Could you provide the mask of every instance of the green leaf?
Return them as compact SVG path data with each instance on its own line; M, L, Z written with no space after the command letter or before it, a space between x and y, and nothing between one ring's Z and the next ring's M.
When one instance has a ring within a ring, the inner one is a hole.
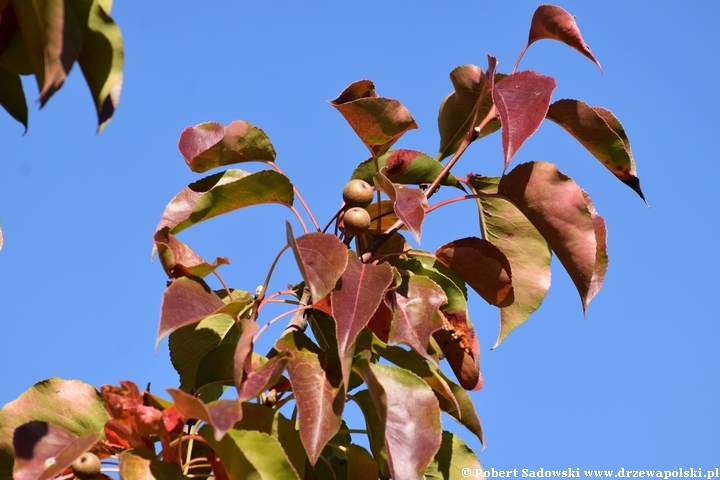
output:
M33 67L22 36L19 30L19 24L13 4L10 0L2 0L0 3L0 8L4 8L0 13L2 17L2 23L0 26L0 68L7 70L9 72L20 75L28 75L33 74Z
M461 438L447 431L442 431L442 442L440 448L425 472L423 478L427 480L462 480L469 477L473 477L484 478L484 471L477 456L465 443ZM470 474L466 474L469 470Z
M344 117L374 157L382 156L405 132L418 128L409 111L397 100L379 97L377 96L373 82L369 80L360 80L350 85L335 99L330 102Z
M592 107L578 100L563 99L551 104L546 117L555 122L581 143L584 147L621 181L630 187L645 201L631 151L629 141L623 127L615 116L608 110L601 107Z
M227 127L215 122L202 123L194 127L187 127L181 134L178 145L180 151L191 170L197 173L201 173L217 167L250 161L271 162L275 160L276 152L265 132L249 123L241 120L235 120Z
M206 425L201 428L199 432L209 443L221 459L230 480L245 480L251 478L282 480L300 480L299 475L290 462L282 446L278 440L263 432L248 430L230 430L221 441L217 441L210 426Z
M25 132L27 132L28 122L28 109L21 81L19 75L10 72L0 67L0 103L11 116L25 127Z
M429 366L432 371L445 381L452 393L454 402L448 402L446 396L436 395L441 408L444 411L475 435L483 446L485 445L483 432L480 420L475 409L473 402L468 393L465 389L451 380L438 368L434 366Z
M293 187L288 178L278 172L265 170L251 174L241 170L228 170L207 177L191 184L180 192L166 207L156 231L168 226L171 233L175 234L198 223L235 210L255 205L275 203L291 206L294 199Z
M365 421L368 434L368 439L373 456L383 476L387 478L391 476L388 460L387 449L385 443L385 430L377 409L370 394L369 390L363 390L353 394L353 399L362 411Z
M194 384L194 389L198 391L210 385L217 385L234 386L234 360L236 348L236 343L221 343L204 355L197 366L197 371Z
M104 5L103 0L67 0L77 16L82 29L84 39L80 53L77 59L93 98L98 117L98 133L100 133L112 117L119 102L123 79L124 49L121 33L119 28L110 15L109 6Z
M120 478L127 480L139 479L146 480L178 480L187 479L179 465L159 460L154 452L142 449L132 449L121 452L118 456Z
M419 185L432 183L442 171L443 167L441 163L424 153L418 151L403 149L391 150L378 158L378 165L380 169L386 167L385 175L394 183ZM372 157L359 165L352 174L351 179L361 179L372 185L375 172L375 164ZM462 184L450 173L441 183L443 185L452 186L462 189Z
M185 418L199 420L207 422L213 427L214 437L216 441L220 441L223 437L243 416L242 406L241 403L235 400L217 400L206 404L201 400L180 390L174 389L167 389L168 393L172 396L176 408Z

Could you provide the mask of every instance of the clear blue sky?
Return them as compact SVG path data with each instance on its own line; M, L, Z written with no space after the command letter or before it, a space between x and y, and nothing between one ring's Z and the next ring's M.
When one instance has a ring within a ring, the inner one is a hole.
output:
M37 381L54 376L81 379L96 386L130 379L159 393L178 384L164 345L156 356L153 348L165 278L159 263L150 264L151 238L165 204L184 186L200 177L190 172L175 147L182 128L206 121L246 120L266 130L278 153L277 162L295 182L323 224L335 213L344 181L368 153L342 118L327 102L354 80L372 78L380 95L400 99L412 112L420 128L407 134L397 145L436 154L438 144L437 115L440 100L453 89L447 75L457 65L472 63L485 67L487 52L499 57L499 71L508 72L525 41L535 1L321 2L310 8L306 2L116 2L112 13L122 29L126 47L125 82L116 118L96 137L93 105L78 68L43 110L32 107L28 134L6 114L0 115L0 216L6 243L0 254L0 405L12 400ZM486 433L487 447L479 456L486 468L710 469L720 466L720 316L718 312L718 160L718 6L712 2L566 2L559 4L575 15L586 40L604 67L604 77L589 60L557 42L542 41L532 46L521 66L558 78L554 99L577 98L615 112L629 134L649 209L556 125L547 122L519 152L512 163L541 159L553 162L588 191L608 225L610 264L605 285L583 318L580 300L566 273L554 262L553 284L543 306L496 350L490 351L498 332L498 314L471 293L471 314L480 335L485 388L473 396ZM229 256L233 264L221 270L232 287L254 290L284 242L284 222L291 214L277 205L236 212L186 231L179 236L205 257ZM449 239L478 234L472 204L467 202L430 214L421 247L432 250ZM461 160L458 173L500 174L502 161L499 134L473 146ZM277 289L300 278L288 255L275 276ZM268 341L280 331L281 325L265 333ZM30 99L37 88L28 81Z

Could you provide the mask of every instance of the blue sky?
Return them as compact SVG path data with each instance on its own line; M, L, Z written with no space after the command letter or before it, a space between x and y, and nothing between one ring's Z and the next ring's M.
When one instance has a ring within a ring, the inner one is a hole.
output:
M342 118L327 102L355 80L372 78L380 95L398 99L411 111L420 128L405 135L396 146L437 153L437 114L440 100L453 89L447 75L455 66L473 63L485 68L487 52L498 57L500 72L509 72L525 41L535 2L326 2L309 7L305 2L116 2L112 14L122 29L126 48L125 82L116 118L96 137L93 104L78 68L42 111L32 107L28 134L6 114L0 114L0 215L6 244L0 253L0 362L3 372L0 405L12 400L35 382L53 376L80 379L97 386L129 379L158 393L178 384L164 344L156 356L154 343L165 277L159 264L149 263L153 232L166 203L184 186L200 177L187 168L175 145L183 128L206 121L246 120L265 130L278 152L277 162L304 195L322 225L335 213L345 181L368 153ZM564 131L548 121L519 151L512 164L533 160L550 160L587 190L608 224L610 265L605 284L583 319L580 300L566 273L554 261L551 291L539 311L491 352L499 326L496 312L471 293L471 315L480 336L485 389L473 395L488 441L480 462L495 469L532 468L629 469L716 468L720 449L720 316L717 305L719 170L717 159L718 112L718 8L713 2L606 2L566 1L558 4L575 15L585 39L605 69L602 77L593 63L559 42L543 41L533 45L520 65L557 78L554 99L574 98L612 110L628 133L649 207L610 174ZM237 212L190 229L178 236L204 257L227 256L233 263L220 271L231 286L254 291L284 241L284 222L291 214L277 205ZM452 239L478 234L472 203L462 203L429 214L421 247L431 250ZM498 134L473 145L458 165L458 173L500 174L503 166ZM285 255L275 276L276 290L300 279L290 256ZM268 343L283 329L279 324L263 335ZM36 96L35 80L26 82L29 99Z

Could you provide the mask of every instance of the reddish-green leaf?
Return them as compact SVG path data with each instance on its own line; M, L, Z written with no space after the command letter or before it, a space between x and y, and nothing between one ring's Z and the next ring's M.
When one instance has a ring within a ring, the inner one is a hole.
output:
M594 62L599 68L602 74L602 67L598 61L591 52L589 47L584 41L577 25L574 17L562 8L554 5L541 5L536 10L532 18L528 41L528 46L534 42L541 39L552 39L560 41L568 45L582 54Z
M447 413L471 432L476 435L481 444L485 445L483 430L472 400L469 394L464 388L450 380L438 367L430 366L431 370L442 379L446 382L446 384L453 394L452 402L448 402L446 396L435 395L438 399L441 409Z
M500 308L500 331L494 348L498 346L513 329L525 322L528 318L541 304L550 286L550 264L552 254L547 242L528 219L512 202L500 197L483 197L478 200L484 220L486 238L504 253L511 267L514 298L514 303ZM470 176L470 186L477 192L488 194L496 194L500 177L488 177Z
M360 80L350 85L335 99L330 102L344 117L375 158L383 154L406 132L418 128L409 111L397 100L379 97L377 96L373 82L369 80Z
M230 263L227 258L217 257L213 264L209 264L185 244L177 239L169 232L169 227L164 227L154 235L155 246L159 256L160 261L167 275L171 278L178 278L184 276L193 276L203 278L216 270L221 265L226 265Z
M377 463L367 450L359 445L352 444L347 447L348 467L348 480L375 480L379 478L379 468Z
M378 409L375 407L373 399L368 390L362 390L353 394L353 399L362 411L368 433L368 438L371 450L381 473L386 479L391 475L388 463L388 459L384 436L385 432L384 425L380 418Z
M492 92L493 99L502 125L502 142L504 157L504 170L508 167L511 160L520 147L532 134L536 132L546 115L549 107L552 93L556 86L555 79L545 76L533 71L521 71L508 76L496 83Z
M238 393L238 401L247 401L258 396L278 381L288 364L288 359L278 356L276 356L265 363L255 370L249 372Z
M159 460L153 451L142 449L131 449L118 454L119 472L120 477L124 480L183 480L189 478L184 476L182 470L179 465Z
M644 200L628 138L622 126L615 116L608 110L601 107L592 107L578 100L564 99L553 103L549 108L547 118L557 123L575 138L594 156L620 180L631 188Z
M161 305L161 313L156 342L156 348L162 338L181 327L194 323L211 314L225 305L221 299L200 279L187 277L182 277L173 281L164 293Z
M15 465L12 479L17 480L34 480L49 479L59 475L74 462L76 458L86 452L100 440L100 435L89 433L78 437L63 427L40 421L32 421L18 427L14 432L13 439L13 446L15 454Z
M357 364L359 373L363 376L384 429L384 441L387 452L389 469L392 477L400 479L409 478L420 478L441 445L441 434L440 411L437 400L429 386L414 374L404 369L388 365L373 364L365 360Z
M411 233L418 243L420 242L422 224L425 218L425 209L427 206L427 199L424 192L420 189L407 187L394 183L390 180L382 173L378 173L373 177L376 187L385 193L393 202L394 210L399 219L403 221Z
M512 304L514 299L511 270L508 260L500 250L488 241L474 237L468 237L448 243L440 247L435 253L436 258L456 273L481 296L490 304L502 307Z
M255 205L276 203L291 206L294 199L293 187L287 177L275 171L264 170L251 174L241 170L228 170L207 177L191 184L180 192L167 206L156 230L160 230L164 227L170 227L170 233L175 234L205 220L239 209Z
M386 167L385 174L393 183L419 185L432 183L441 172L443 168L442 164L426 154L415 150L400 149L391 150L377 159L380 170ZM359 165L352 174L352 179L361 179L371 184L376 173L374 160L370 158ZM453 186L462 189L460 182L450 173L442 182L442 185Z
M375 265L362 263L354 252L347 250L347 266L337 283L331 295L332 312L337 325L337 342L340 356L344 356L353 345L358 334L366 326L377 309L386 290L393 281L393 275L391 267L386 263Z
M205 404L199 399L180 390L174 389L167 389L168 393L172 396L176 407L181 414L186 418L199 420L207 422L213 427L215 441L220 441L227 432L233 428L234 424L242 419L243 413L241 403L235 400L219 400Z
M427 348L431 335L436 331L442 328L443 322L439 312L440 306L446 304L448 299L443 290L428 277L417 275L408 277L402 285L386 297L386 301L394 313L388 344L395 344L404 343L429 360L435 360L428 355Z
M250 319L242 319L237 323L241 331L239 340L234 353L233 367L234 373L234 380L236 388L240 391L243 382L244 368L247 357L252 354L253 340L253 336L259 327L257 323Z
M11 116L25 127L25 132L27 132L28 124L28 110L25 96L20 78L18 74L0 68L0 103Z
M287 240L291 246L303 279L310 290L313 303L317 303L332 291L346 267L348 261L347 248L336 236L319 232L306 234L296 239L293 234L291 224L287 221Z
M498 193L510 199L533 224L546 240L566 269L577 288L585 311L589 303L601 287L607 267L606 232L603 220L598 216L584 191L571 179L558 171L556 166L545 162L530 162L517 167L499 182Z
M479 344L475 330L462 310L451 313L442 311L445 321L442 329L434 333L433 336L451 367L462 387L468 390L480 390L483 385L483 378L480 370L479 359L480 353Z
M425 472L423 478L426 480L461 480L469 477L476 478L485 478L485 473L476 454L472 451L460 437L444 430L442 433L442 442L440 448Z
M315 465L322 450L330 439L336 434L341 424L345 398L345 390L340 366L337 358L322 351L302 333L294 331L283 336L275 345L276 350L284 353L290 358L287 370L297 405L300 435L311 464Z
M235 120L227 127L215 122L202 123L194 127L187 127L181 134L178 145L180 151L192 171L201 173L217 167L250 161L271 162L275 160L276 153L269 139L263 130L241 120Z

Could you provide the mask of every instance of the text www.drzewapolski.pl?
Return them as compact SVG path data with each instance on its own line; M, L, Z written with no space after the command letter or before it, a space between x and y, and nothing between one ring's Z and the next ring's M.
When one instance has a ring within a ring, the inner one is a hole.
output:
M562 470L548 470L541 468L537 470L527 469L497 470L493 468L487 470L466 468L462 469L462 476L466 478L591 478L649 478L667 480L675 478L701 478L707 480L716 479L720 480L720 467L710 468L711 469L693 468L687 469L681 468L670 470L633 470L622 468L618 471L610 470L582 470L578 468L570 468Z

